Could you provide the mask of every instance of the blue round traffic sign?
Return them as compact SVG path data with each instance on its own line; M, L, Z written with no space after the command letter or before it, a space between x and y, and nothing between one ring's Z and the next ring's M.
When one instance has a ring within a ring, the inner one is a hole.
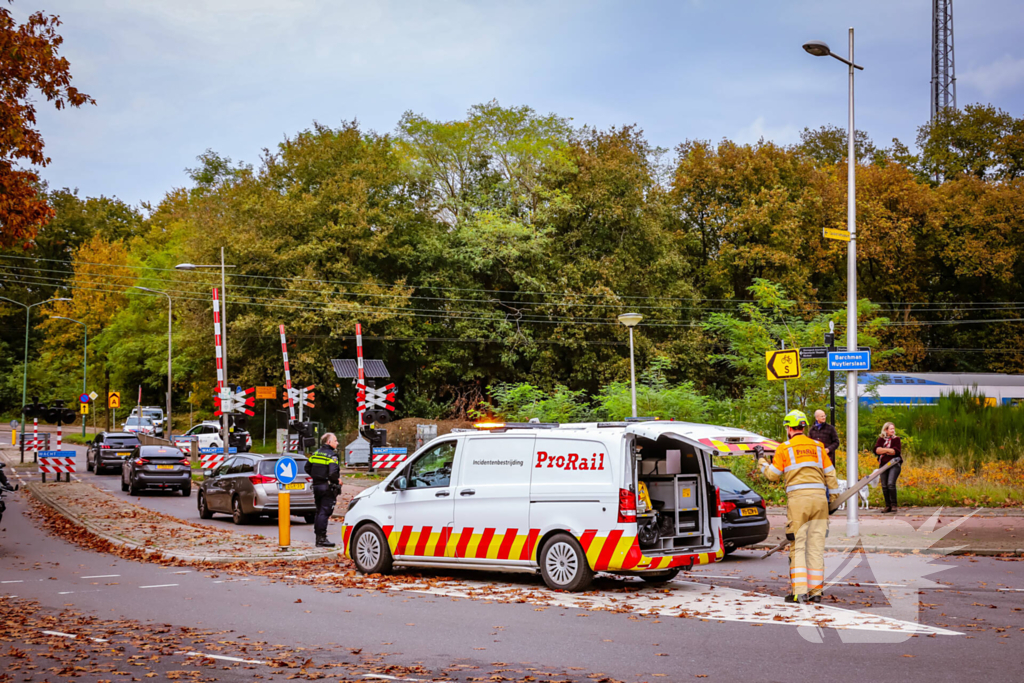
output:
M279 483L284 484L288 484L293 482L297 475L297 465L295 460L290 457L283 457L277 461L275 468L275 474Z
M85 393L84 393L79 396L79 402L84 403L90 403L92 399L91 398L89 394Z

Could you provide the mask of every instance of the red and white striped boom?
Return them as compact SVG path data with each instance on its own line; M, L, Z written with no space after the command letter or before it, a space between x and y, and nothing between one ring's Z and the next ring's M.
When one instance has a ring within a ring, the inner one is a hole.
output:
M286 395L288 403L290 423L296 420L294 400L292 397L292 385L290 373L290 367L288 355L285 331L285 327L282 323L279 327L284 366Z
M220 408L221 402L219 396L224 386L224 375L222 339L219 298L219 293L217 288L213 288L213 314L214 320L215 352L217 376L217 396L213 399L216 406L215 417L222 414Z

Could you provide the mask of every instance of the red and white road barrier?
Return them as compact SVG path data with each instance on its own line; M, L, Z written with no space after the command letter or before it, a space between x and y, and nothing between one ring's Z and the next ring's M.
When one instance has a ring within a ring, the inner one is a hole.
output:
M33 418L33 445L32 447L35 452L35 457L38 461L38 453L40 444L38 434L38 418Z
M75 473L75 458L71 457L43 457L39 459L39 472L45 474Z
M361 324L356 322L356 337L357 369L357 402L358 428L362 429L363 421L363 414L366 409L366 387L364 371L362 341Z
M400 465L407 460L409 454L376 454L372 455L371 467L374 469L393 469Z
M209 470L217 469L225 461L225 455L222 453L213 453L209 454L200 454L200 464L202 469L211 469Z
M292 385L290 371L290 366L287 349L285 327L282 323L279 327L284 366L287 406L289 409L289 421L293 423L296 419L294 401L291 394Z
M213 297L213 311L214 321L215 351L217 378L216 392L218 397L213 398L216 408L214 415L219 416L222 414L220 408L220 400L219 396L224 386L225 379L224 375L220 305L219 292L216 287L212 289Z

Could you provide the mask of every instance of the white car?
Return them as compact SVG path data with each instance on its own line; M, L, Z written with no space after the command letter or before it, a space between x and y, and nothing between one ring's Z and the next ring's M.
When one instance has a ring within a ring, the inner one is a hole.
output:
M128 418L122 426L124 432L130 432L155 436L156 428L152 421L144 417L135 416Z
M713 482L711 455L715 449L688 435L689 423L651 421L560 425L544 424L499 425L483 430L446 435L429 442L380 484L363 491L349 505L341 532L345 551L362 573L387 573L393 565L438 567L540 573L549 587L562 590L585 590L596 571L635 575L652 582L670 581L680 570L717 561L724 556L717 491ZM649 494L652 506L647 507L641 483Z
M189 430L183 435L175 435L173 441L176 446L187 451L194 436L199 442L199 448L223 448L223 441L221 435L221 422L214 420L210 420L200 423ZM238 429L236 433L245 433L245 447L239 450L244 452L249 451L252 445L251 435L243 430Z

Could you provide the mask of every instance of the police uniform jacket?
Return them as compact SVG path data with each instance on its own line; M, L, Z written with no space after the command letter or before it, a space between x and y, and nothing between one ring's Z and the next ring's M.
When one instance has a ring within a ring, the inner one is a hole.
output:
M336 450L326 445L321 445L314 453L309 456L304 467L305 473L312 477L314 485L331 483L338 484L340 479L340 466Z

